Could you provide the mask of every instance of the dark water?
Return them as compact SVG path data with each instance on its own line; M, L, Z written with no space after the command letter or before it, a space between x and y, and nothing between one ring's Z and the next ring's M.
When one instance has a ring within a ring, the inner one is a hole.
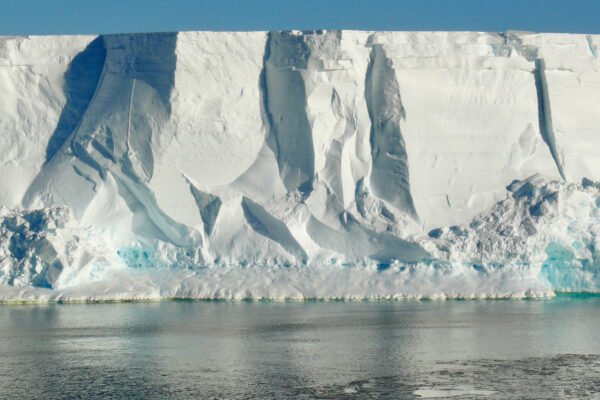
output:
M177 302L92 304L0 305L0 398L131 398L150 399L181 398L414 398L419 396L469 398L600 398L600 297L562 297L551 300L513 301L302 302Z

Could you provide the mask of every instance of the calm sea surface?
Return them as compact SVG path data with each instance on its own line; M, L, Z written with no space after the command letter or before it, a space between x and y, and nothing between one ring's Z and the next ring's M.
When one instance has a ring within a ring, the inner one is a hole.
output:
M178 398L406 398L433 397L482 398L600 398L600 297L561 297L549 300L510 301L303 302L216 302L166 301L150 303L0 305L0 399L102 398L155 399Z

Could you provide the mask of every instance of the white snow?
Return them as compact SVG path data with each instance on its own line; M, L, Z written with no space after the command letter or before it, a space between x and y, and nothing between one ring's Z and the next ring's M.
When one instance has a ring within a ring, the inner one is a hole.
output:
M538 33L295 31L291 32L200 32L82 36L0 37L0 201L1 299L108 299L178 297L235 298L329 298L514 297L551 295L553 290L600 291L596 245L600 168L600 36ZM35 214L45 221L40 227L29 221Z

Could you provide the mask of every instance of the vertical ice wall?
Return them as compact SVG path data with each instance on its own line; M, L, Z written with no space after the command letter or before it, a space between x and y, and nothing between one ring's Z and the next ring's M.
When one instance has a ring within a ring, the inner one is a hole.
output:
M24 193L46 159L46 150L49 138L56 129L67 100L65 92L63 76L67 73L71 60L96 38L92 36L61 36L59 37L0 37L0 119L0 178L2 182L0 186L0 203L11 208L19 206Z
M140 241L152 247L168 246L175 254L190 254L195 261L275 256L299 262L318 258L371 258L385 263L393 259L414 260L426 254L404 240L441 226L467 222L506 196L506 185L536 173L568 181L599 180L600 73L597 36L516 33L299 31L295 32L213 33L206 32L0 39L0 90L7 95L0 98L1 204L12 208L68 205L82 222L94 226L118 245Z
M387 55L393 63L406 115L400 124L407 149L411 191L417 213L425 230L469 220L505 197L505 186L514 179L522 179L534 173L561 178L540 130L538 100L534 76L535 62L515 43L507 43L503 35L491 34L431 32L433 33L380 34L381 41L385 43Z

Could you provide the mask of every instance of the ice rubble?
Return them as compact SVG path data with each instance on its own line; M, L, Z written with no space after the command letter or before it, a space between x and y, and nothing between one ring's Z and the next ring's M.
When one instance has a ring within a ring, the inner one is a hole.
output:
M429 234L431 242L425 245L436 259L445 260L452 264L467 263L486 271L494 270L507 265L517 265L540 269L540 277L556 290L600 292L600 263L596 249L600 248L600 193L598 185L586 179L581 184L550 181L534 174L529 179L514 182L508 186L509 196L494 206L490 212L476 218L470 224L433 230Z
M597 53L600 37L589 35L517 33L312 31L232 33L199 32L48 37L0 37L0 174L2 299L92 299L177 297L356 298L544 296L556 290L600 291L595 245L599 178L600 68Z
M101 280L107 270L126 266L107 245L102 238L94 235L92 229L80 227L68 208L51 208L29 211L11 211L4 207L0 207L0 283L16 287L31 286L53 289L57 289L91 281Z

